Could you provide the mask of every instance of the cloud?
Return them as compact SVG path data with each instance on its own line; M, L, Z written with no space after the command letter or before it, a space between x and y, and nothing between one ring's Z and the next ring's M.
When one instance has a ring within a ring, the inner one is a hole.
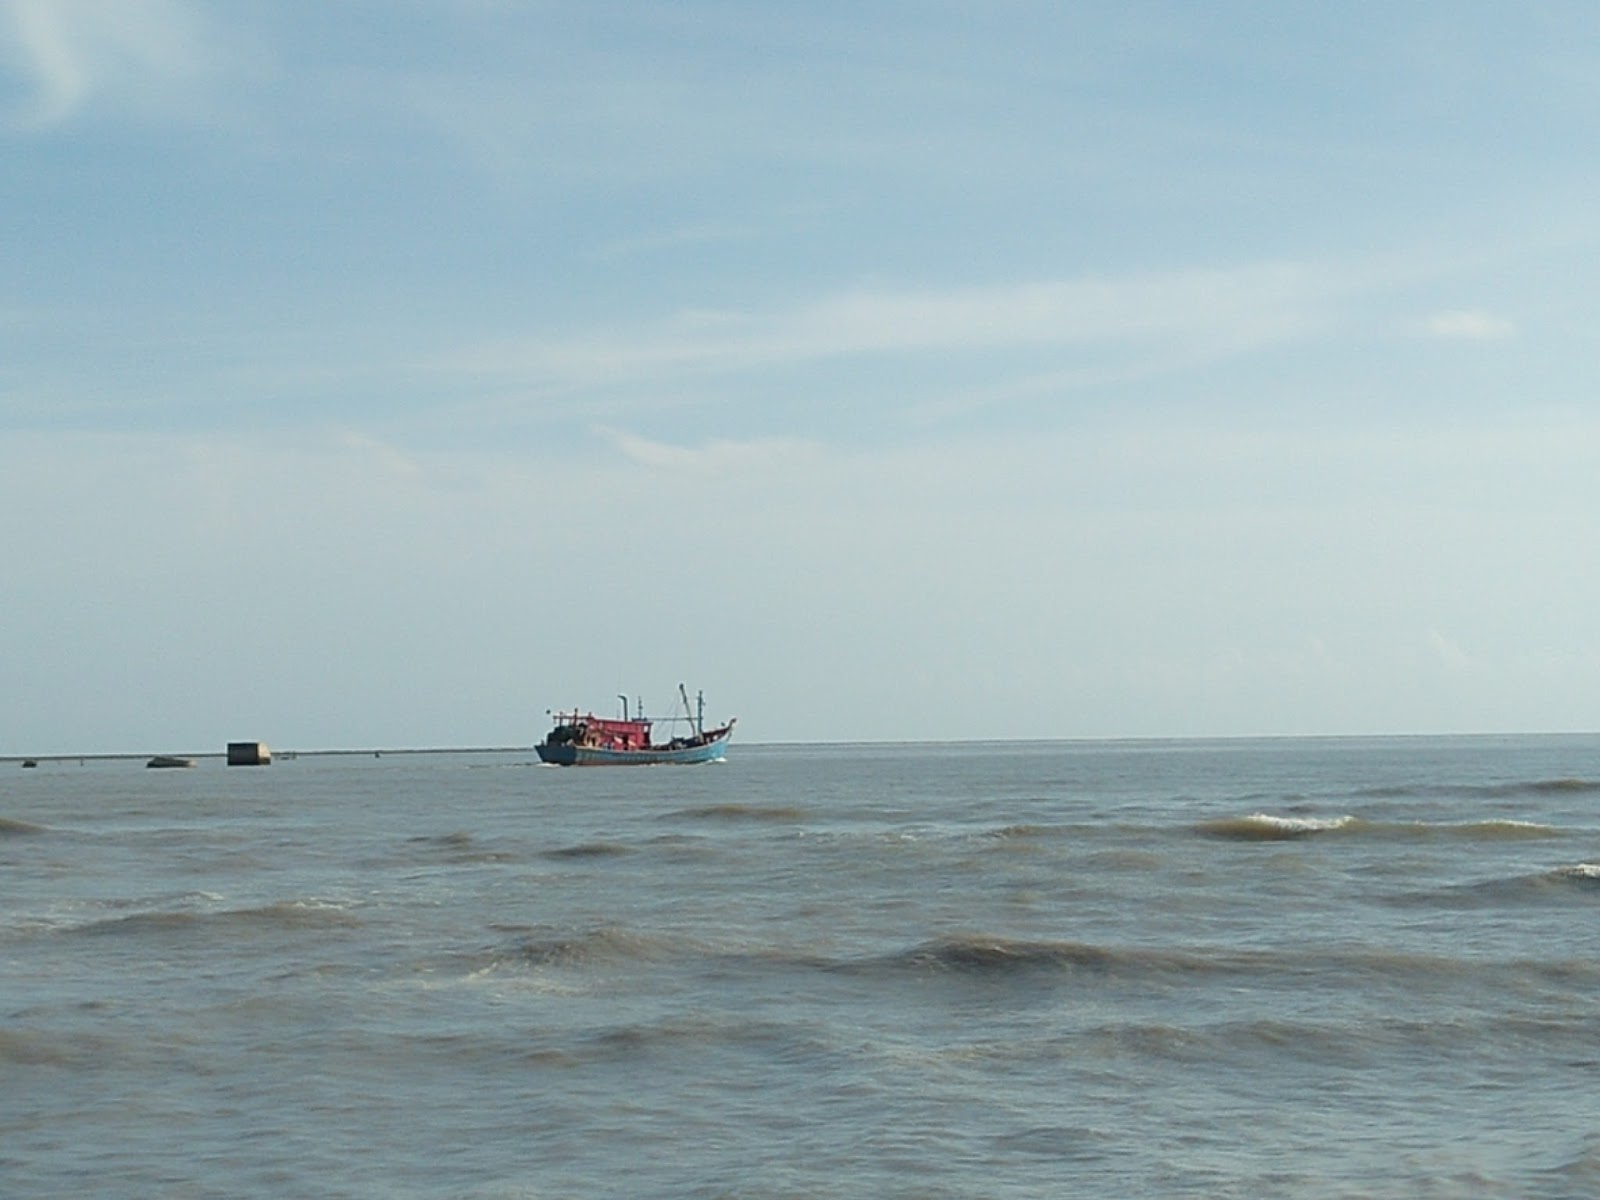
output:
M627 459L648 467L691 472L724 472L740 469L762 471L815 460L821 452L816 443L800 439L772 438L745 440L717 439L698 447L684 446L650 439L611 427L597 426L594 431L609 442Z
M120 104L138 110L169 110L201 79L209 76L218 66L216 41L195 10L178 0L116 0L115 4L88 0L3 0L0 4L0 58L13 60L32 84L31 95L8 114L13 129L36 130L62 125L96 102Z
M925 290L851 289L782 311L689 310L646 328L470 347L439 364L447 370L521 378L529 384L571 387L598 386L677 375L730 373L855 356L1101 346L1117 348L1143 359L1181 349L1187 358L1225 356L1304 335L1328 322L1330 302L1356 284L1340 274L1295 264L1269 263L1233 268L1111 278L1097 277Z
M410 477L420 474L420 468L416 456L408 453L391 444L365 433L353 430L345 430L335 434L334 442L342 448L383 467L390 474Z
M1431 336L1454 340L1498 340L1513 337L1517 331L1515 324L1510 320L1477 310L1457 310L1438 313L1427 320L1426 329Z

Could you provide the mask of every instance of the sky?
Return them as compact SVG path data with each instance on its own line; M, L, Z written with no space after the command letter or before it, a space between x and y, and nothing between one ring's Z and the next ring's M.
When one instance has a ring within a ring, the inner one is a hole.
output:
M0 754L207 752L244 738L287 749L532 745L556 708L614 712L621 692L666 715L682 681L748 742L1543 732L1600 730L1600 6L1583 2L1052 0L678 0L0 0Z

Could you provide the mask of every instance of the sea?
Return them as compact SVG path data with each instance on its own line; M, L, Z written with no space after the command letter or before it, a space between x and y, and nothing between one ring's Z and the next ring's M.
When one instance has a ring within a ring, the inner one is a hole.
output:
M303 754L262 766L152 770L129 758L0 763L0 1197L695 1198L917 1197L1562 1198L1600 1196L1600 735L859 745L738 745L722 765L587 769L540 766L531 751Z

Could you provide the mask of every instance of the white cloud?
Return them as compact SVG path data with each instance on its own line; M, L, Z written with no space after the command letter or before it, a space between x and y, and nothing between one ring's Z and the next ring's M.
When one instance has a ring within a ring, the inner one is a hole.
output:
M42 129L62 124L97 102L119 104L141 110L171 110L195 83L209 76L218 66L217 43L195 9L179 0L115 0L114 4L86 0L4 0L0 5L0 56L14 60L33 84L30 98L9 114L9 124L18 129Z
M379 464L391 474L412 477L419 475L421 470L415 455L406 452L394 445L362 432L354 430L344 430L336 435L334 440L337 445L375 464Z
M594 431L606 439L627 459L649 467L692 472L743 470L765 470L814 462L822 452L816 443L800 439L770 438L741 441L718 439L698 447L684 446L645 438L625 431L598 425Z
M1053 347L1115 346L1141 361L1180 350L1186 359L1227 355L1300 336L1327 323L1332 302L1359 284L1345 273L1291 264L1265 263L1236 268L1108 278L1097 277L921 291L854 289L786 310L768 312L691 310L651 327L554 340L544 339L471 347L440 364L447 369L518 377L535 385L580 387L659 378L665 373L726 373L849 356Z
M1510 320L1477 310L1458 310L1438 313L1430 318L1426 324L1427 332L1434 337L1457 340L1495 340L1513 337L1516 332L1516 325Z

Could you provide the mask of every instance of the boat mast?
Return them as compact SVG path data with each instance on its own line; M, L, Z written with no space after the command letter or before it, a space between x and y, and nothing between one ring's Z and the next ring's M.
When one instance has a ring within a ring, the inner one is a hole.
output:
M698 707L694 712L693 722L696 734L703 737L703 692L697 692ZM686 716L692 713L684 685L680 682L679 689Z

